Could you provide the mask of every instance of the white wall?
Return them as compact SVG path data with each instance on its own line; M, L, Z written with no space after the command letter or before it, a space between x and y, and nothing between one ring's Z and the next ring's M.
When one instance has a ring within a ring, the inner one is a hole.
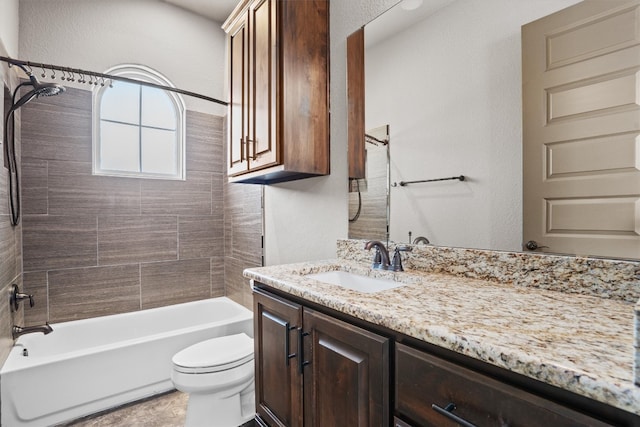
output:
M18 28L19 5L18 0L0 0L0 55L14 57L18 54L18 42L19 26Z
M269 186L265 190L265 261L268 265L336 257L336 239L348 237L348 224L347 121L346 86L346 37L397 2L397 0L330 0L330 45L331 175Z
M512 250L521 250L522 221L521 112L521 59L520 26L579 1L572 0L458 0L410 29L366 52L366 128L390 124L391 140L391 183L463 175L469 178L468 182L450 181L391 188L391 240L407 242L409 230L415 237L422 235L439 245Z
M20 0L20 33L19 54L21 59L101 72L117 64L130 63L146 65L164 74L179 88L223 100L227 98L225 86L225 34L217 23L166 3L152 0ZM188 109L222 115L226 111L224 107L192 97L184 96Z

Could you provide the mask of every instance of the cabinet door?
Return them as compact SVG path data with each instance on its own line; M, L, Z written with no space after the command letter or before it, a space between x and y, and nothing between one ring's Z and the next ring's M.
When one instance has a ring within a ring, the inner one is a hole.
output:
M477 426L546 427L577 427L581 426L602 427L610 425L542 398L429 354L401 344L396 344L396 391L395 406L398 414L412 420L416 425L423 426L445 427L463 425L460 419Z
M304 307L304 331L309 334L304 337L304 357L306 365L304 369L304 407L305 427L348 426L352 427L389 426L389 377L388 373L389 355L389 343L388 339Z
M301 306L268 294L255 289L254 294L254 327L256 387L256 410L259 417L271 427L280 426L294 427L302 426L302 391L303 383L297 360L298 337L299 329L302 325L302 311Z
M248 154L246 150L246 141L249 134L249 82L248 78L249 64L249 40L247 16L246 14L236 22L229 32L230 95L230 104L228 122L229 139L227 156L228 162L228 174L233 175L247 171L248 166Z
M249 158L249 169L254 170L278 164L278 155L276 134L277 130L276 101L276 71L277 57L276 42L278 22L276 18L277 6L277 0L259 0L250 6L251 44L251 63L250 128L248 144Z

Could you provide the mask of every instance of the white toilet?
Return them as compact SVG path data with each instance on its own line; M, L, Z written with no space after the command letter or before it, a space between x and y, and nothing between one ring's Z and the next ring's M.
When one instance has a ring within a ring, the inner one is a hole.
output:
M172 361L173 365L172 380L176 389L189 394L185 427L237 427L254 418L255 414L254 357L253 339L243 333L211 339L195 344L180 351L173 356Z

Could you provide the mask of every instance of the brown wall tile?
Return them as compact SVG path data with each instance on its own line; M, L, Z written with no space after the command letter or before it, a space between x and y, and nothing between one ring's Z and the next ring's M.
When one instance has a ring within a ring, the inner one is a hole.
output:
M224 189L224 207L225 273L226 296L252 310L252 295L248 280L243 277L242 273L245 268L262 266L262 187L258 185L247 185L226 183Z
M142 308L144 309L204 299L210 297L210 259L183 260L172 262L141 264Z
M132 215L140 213L140 180L130 178L99 176L92 175L92 163L50 161L48 171L49 205L49 214L56 215L81 215L85 214L102 215Z
M223 255L224 251L223 240L223 223L222 218L218 218L211 216L180 216L178 219L179 241L179 259L204 258L212 257L218 255Z
M27 215L31 214L35 215L48 213L48 162L45 160L29 160L25 159L22 163L21 189L22 199L22 212Z
M187 140L186 161L187 169L191 171L220 172L223 166L222 149L222 122L223 118L203 113L188 111L186 118L186 142Z
M8 183L7 174L4 168L4 150L0 148L0 286L0 337L0 366L4 363L13 345L13 339L11 335L11 329L13 324L22 325L24 320L22 307L16 313L10 310L8 296L11 285L15 283L22 289L22 280L21 235L22 229L21 225L15 226L10 225L8 202ZM0 88L0 109L3 118L11 103L11 93L7 86ZM15 136L16 152L20 153L21 134L18 119L16 123ZM0 120L0 131L4 125L4 120ZM5 141L0 140L2 148Z
M42 271L38 272L26 273L23 276L23 284L22 291L33 296L34 300L34 307L28 307L28 305L24 305L24 313L25 325L30 326L43 324L49 320L48 305L48 296L47 273L46 271Z
M211 258L211 297L217 297L225 295L225 267L224 263L225 259L224 255L219 255Z
M238 303L252 310L252 295L249 280L244 277L242 273L245 268L259 267L261 263L253 263L229 257L225 257L225 276L226 296Z
M16 254L16 229L10 225L10 219L8 215L0 215L0 287L8 285L20 272L20 267L19 260Z
M52 271L48 272L50 311L50 322L59 322L134 311L140 309L139 297L140 293L139 266L135 264L104 267L99 267Z
M22 109L22 158L27 159L60 160L80 161L91 162L91 149L91 91L68 89L62 96L45 98L41 98L26 105ZM79 107L88 105L87 109L74 107L74 105Z
M22 220L23 228L23 243L24 257L23 269L27 272L31 271L92 266L97 265L97 235L96 218L92 216L77 216L72 217L62 216L24 216Z
M224 211L225 207L224 196L225 181L227 180L227 175L222 173L213 173L212 176L212 214L221 218L224 216Z
M161 215L165 214L186 215L211 215L212 185L212 174L205 172L187 171L187 181L151 180L141 180L141 214L146 215Z
M98 220L98 265L110 265L171 260L177 260L177 217L173 216L100 216Z

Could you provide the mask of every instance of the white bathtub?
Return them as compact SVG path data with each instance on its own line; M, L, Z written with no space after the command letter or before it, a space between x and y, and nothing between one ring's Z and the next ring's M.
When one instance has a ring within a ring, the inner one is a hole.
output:
M26 426L47 426L81 417L129 402L173 389L170 377L172 369L171 358L178 351L190 345L210 338L243 332L253 337L252 311L223 297L153 309L83 320L52 324L53 332L47 335L38 333L20 336L0 372L1 421L3 427ZM25 348L29 356L22 356Z

